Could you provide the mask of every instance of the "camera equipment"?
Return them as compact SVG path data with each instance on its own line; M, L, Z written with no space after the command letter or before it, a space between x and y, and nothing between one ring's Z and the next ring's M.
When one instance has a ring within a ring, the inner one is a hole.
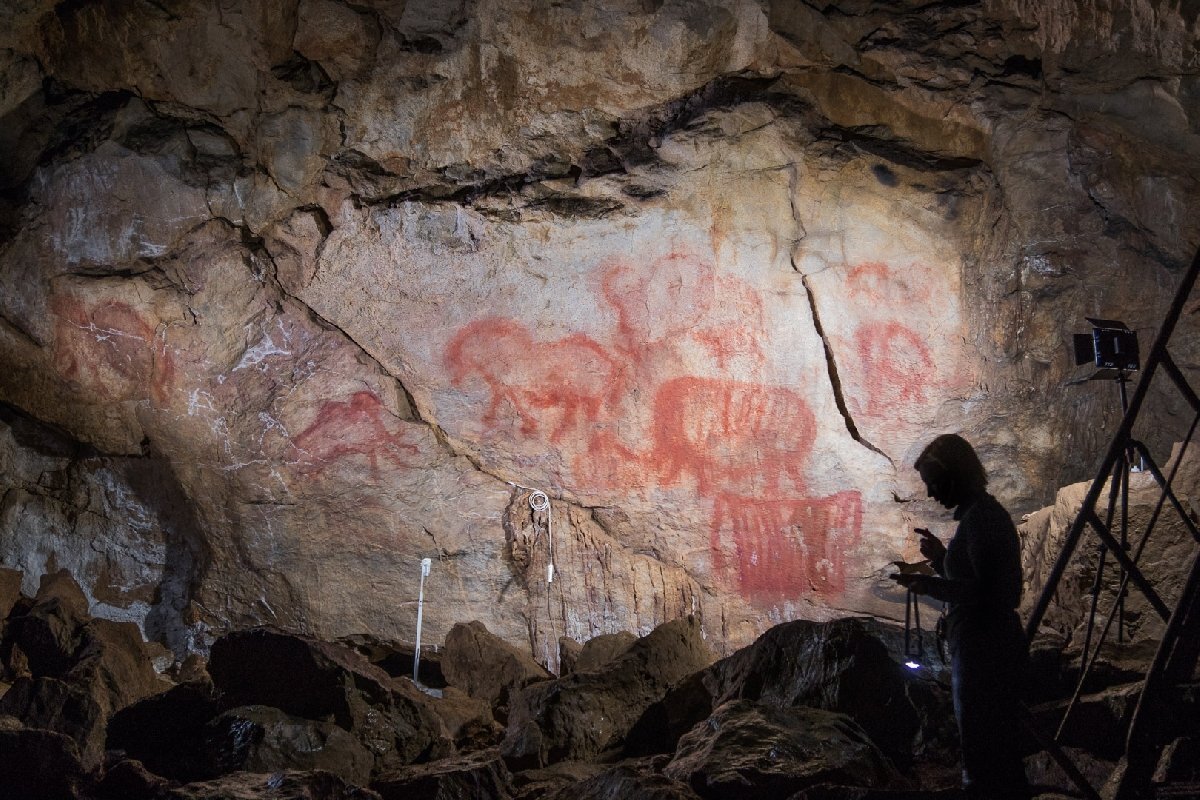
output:
M1074 356L1076 366L1092 363L1098 369L1087 380L1119 378L1120 374L1137 371L1140 366L1137 334L1121 321L1092 318L1084 318L1094 327L1090 334L1073 334Z

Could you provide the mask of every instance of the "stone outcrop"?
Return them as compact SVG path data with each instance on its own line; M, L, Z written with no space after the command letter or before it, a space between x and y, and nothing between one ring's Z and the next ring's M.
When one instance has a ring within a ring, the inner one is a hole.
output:
M204 742L207 760L212 764L212 774L219 775L240 771L259 773L269 773L289 769L308 771L320 770L332 773L355 785L368 785L375 765L375 755L348 731L334 723L298 718L268 706L244 706L225 711L208 723Z
M920 725L921 703L914 704L907 677L876 633L878 626L868 620L844 619L825 623L798 621L776 626L747 647L719 661L672 688L663 701L650 707L631 736L631 749L636 752L665 752L686 732L710 716L716 708L735 699L762 703L776 709L807 707L842 713L851 717L864 728L872 741L886 752L899 756L912 753Z
M487 702L494 708L507 707L512 694L535 682L551 679L553 676L536 662L526 653L489 632L483 623L476 621L470 623L454 625L446 637L444 657L446 667L445 676L448 684Z
M820 783L871 788L904 788L903 778L854 721L845 715L813 708L783 709L746 700L734 700L719 706L708 720L686 734L680 741L674 757L664 770L664 775L687 783L705 800L724 800L787 797L800 790Z
M570 4L546 8L526 0L421 3L294 0L171 3L169 8L30 0L0 7L0 560L27 577L69 568L98 617L135 622L178 655L202 650L227 631L265 624L330 639L367 630L386 640L414 642L420 559L429 557L423 640L439 645L456 622L475 619L555 672L559 638L648 631L692 613L717 654L730 654L778 622L868 613L899 618L902 596L875 580L890 560L916 557L910 529L930 514L909 464L932 433L956 429L978 444L998 493L1017 515L1046 504L1059 484L1084 478L1119 412L1110 386L1071 386L1066 344L1085 314L1124 319L1148 340L1200 238L1200 171L1194 14L1168 1L802 4L773 0ZM1160 450L1180 436L1181 416L1152 410L1147 441ZM530 508L528 486L551 494L549 512ZM1176 360L1194 364L1199 344L1183 340Z
M401 800L417 797L433 800L454 800L458 798L471 798L475 800L509 800L512 795L512 776L496 749L483 750L461 758L450 758L428 764L406 767L383 775L371 785L386 800Z
M863 619L784 623L734 655L713 662L694 618L679 618L625 645L620 636L597 644L596 653L621 650L598 665L513 690L506 726L493 718L494 684L476 682L476 697L453 685L438 690L389 675L358 651L374 634L362 634L355 646L259 628L229 634L213 644L211 674L199 664L167 670L159 680L187 680L114 711L112 686L78 666L96 658L84 645L59 678L38 674L19 678L0 700L0 728L0 795L63 800L143 800L292 797L318 800L423 797L463 800L582 800L633 796L666 800L773 797L856 800L897 796L936 797L960 780L947 681L944 672L899 673L892 642L900 633ZM1065 740L1093 778L1111 770L1138 687L1115 685L1085 696ZM1177 741L1162 754L1162 781L1183 781L1194 732L1181 725ZM156 656L138 639L116 636L105 645L125 652L104 662L150 664ZM478 652L443 650L441 664L450 676L482 668ZM1029 759L1031 774L1058 788L1064 780L1041 754ZM64 607L61 595L20 599L7 623L39 606ZM1061 691L1034 710L1046 719L1069 699ZM477 642L497 641L481 624L461 626ZM1056 685L1069 693L1070 660L1062 660ZM498 674L511 665L512 652L494 647ZM1193 719L1194 690L1180 707L1180 720ZM19 652L6 646L15 627L6 624L0 652ZM1099 671L1093 680L1121 676L1118 671ZM466 665L454 664L455 652L465 653Z
M629 647L623 655L607 663L600 671L574 672L562 678L530 685L511 700L507 734L501 749L507 762L519 768L541 767L560 760L593 760L614 750L618 752L630 730L647 707L660 700L674 684L706 666L712 659L700 636L699 622L693 618L683 618L665 623Z
M434 701L408 682L396 680L349 649L313 639L259 629L231 634L214 643L209 669L226 705L266 705L307 720L329 719L368 749L378 770L450 753L449 735L434 708Z

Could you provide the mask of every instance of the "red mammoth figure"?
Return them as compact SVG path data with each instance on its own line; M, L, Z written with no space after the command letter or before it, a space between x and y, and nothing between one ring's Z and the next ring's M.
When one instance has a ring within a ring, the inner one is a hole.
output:
M788 491L802 491L805 483L804 471L816 432L816 422L806 400L796 391L782 387L698 377L679 377L666 382L659 388L655 400L654 459L662 471L664 482L678 481L685 471L696 479L699 493L706 495L723 492L779 497L783 475L792 480Z
M445 361L453 382L457 387L469 380L483 381L490 393L490 401L482 421L490 427L496 426L501 405L507 403L521 421L521 434L535 435L547 415L555 420L551 438L557 440L576 425L581 416L595 422L606 399L614 394L619 374L617 366L602 346L583 334L575 334L556 341L540 342L534 340L527 327L517 321L501 318L485 318L469 323L460 330L447 347Z

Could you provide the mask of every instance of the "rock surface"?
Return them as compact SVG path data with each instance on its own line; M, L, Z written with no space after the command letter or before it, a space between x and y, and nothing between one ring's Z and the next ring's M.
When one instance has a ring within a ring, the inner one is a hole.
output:
M695 614L716 653L731 653L777 622L865 613L899 618L902 596L875 580L890 561L917 555L909 530L929 513L909 464L933 433L958 429L978 444L999 495L1017 515L1049 502L1057 486L1084 478L1118 414L1111 390L1073 385L1065 345L1087 315L1124 319L1148 340L1200 235L1200 85L1194 12L1167 0L800 3L766 0L583 3L287 0L153 4L24 2L0 7L0 563L23 570L29 597L40 574L69 568L98 617L133 622L182 657L230 631L264 623L329 639L369 631L387 640L415 640L420 559L435 563L425 587L424 641L440 644L456 621L477 620L557 673L558 638L649 632L664 621ZM1179 438L1185 415L1169 406L1152 414L1147 440L1158 449ZM1187 370L1199 362L1200 340L1190 333L1175 354ZM532 509L528 486L550 493L549 511Z
M673 687L664 699L647 710L630 736L630 748L635 752L663 752L673 747L679 737L711 715L719 706L734 700L757 702L781 710L804 707L839 712L853 717L874 743L888 753L901 757L913 751L915 737L920 729L920 709L914 705L906 677L874 630L878 627L868 620L844 619L823 623L797 621L776 626L751 644Z
M512 694L537 681L548 680L554 677L526 653L489 632L482 622L475 621L467 624L458 624L452 627L446 638L444 657L446 679L449 685L457 687L472 696L484 700L494 707L507 706Z
M842 714L810 708L783 709L746 700L735 700L718 707L710 718L681 738L675 756L663 771L666 776L686 782L706 800L761 799L786 797L804 788L822 783L873 788L905 788L901 776L855 722Z
M513 698L506 737L501 748L505 758L514 767L525 769L564 760L593 760L619 749L639 718L650 705L662 699L674 684L705 667L712 659L700 636L699 622L692 617L665 623L629 647L624 654L594 672L576 672L559 679L531 685Z

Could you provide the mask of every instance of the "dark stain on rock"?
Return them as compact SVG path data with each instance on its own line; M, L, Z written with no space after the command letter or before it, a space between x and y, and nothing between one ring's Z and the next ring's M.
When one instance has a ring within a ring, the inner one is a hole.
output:
M895 173L888 167L882 164L876 164L870 169L880 184L889 187L894 187L898 185L899 181Z

